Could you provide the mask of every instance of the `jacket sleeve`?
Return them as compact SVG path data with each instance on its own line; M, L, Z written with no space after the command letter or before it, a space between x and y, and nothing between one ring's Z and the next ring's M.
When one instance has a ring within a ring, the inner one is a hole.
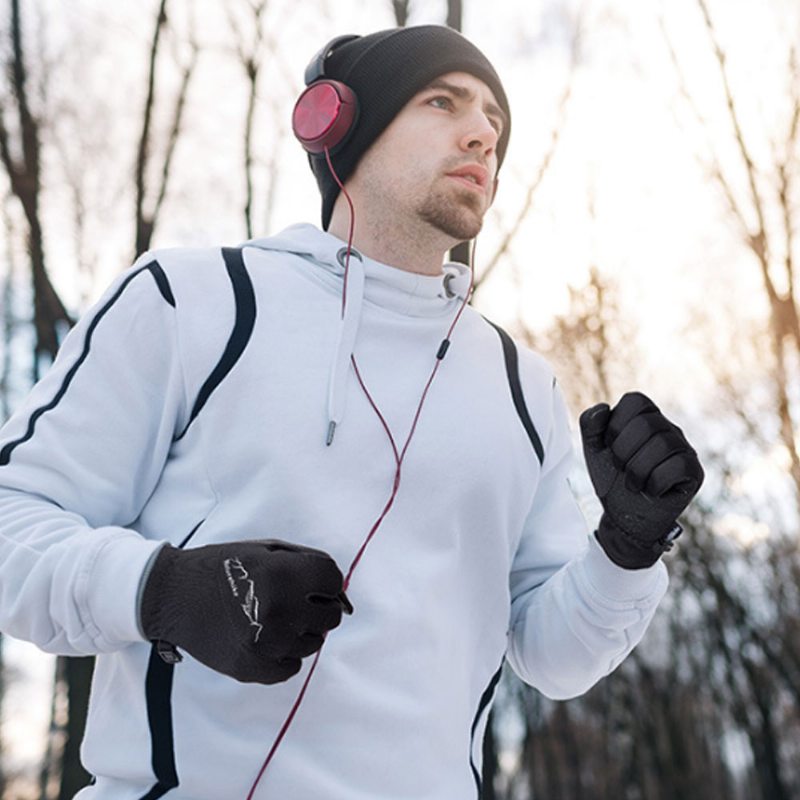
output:
M150 556L161 543L147 540L130 528L156 486L175 433L185 415L185 396L176 343L175 300L165 274L153 256L146 254L112 285L105 295L68 334L51 368L0 432L0 629L10 635L33 643L45 651L66 655L82 655L115 650L143 638L138 627L136 597L139 581Z
M646 570L624 570L609 560L589 531L567 480L574 460L566 408L558 388L554 386L552 420L540 479L511 570L512 604L508 660L520 678L554 700L579 696L618 666L642 638L668 585L667 572L661 560Z

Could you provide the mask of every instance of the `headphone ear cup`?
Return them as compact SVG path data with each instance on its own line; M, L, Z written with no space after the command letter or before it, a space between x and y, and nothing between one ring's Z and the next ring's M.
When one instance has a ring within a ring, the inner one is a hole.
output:
M358 105L355 93L346 85L338 81L324 79L315 82L305 89L296 102L292 116L292 128L295 135L307 151L313 154L323 153L326 148L331 151L344 142L355 126L358 114Z

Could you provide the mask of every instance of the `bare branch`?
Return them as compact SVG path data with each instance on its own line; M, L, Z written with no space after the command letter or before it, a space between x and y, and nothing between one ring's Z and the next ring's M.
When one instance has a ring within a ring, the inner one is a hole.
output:
M725 176L721 165L715 154L713 146L708 136L709 124L688 88L688 82L674 47L672 39L667 30L663 14L658 14L658 21L669 57L677 78L679 95L685 102L705 136L706 151L709 163L701 162L704 168L708 166L710 173L719 185L728 204L729 209L737 223L743 239L748 240L751 234L744 212L738 202L731 186Z
M785 251L784 264L788 287L788 297L795 298L794 267L794 235L792 199L794 192L794 173L795 151L800 131L800 89L797 85L800 81L800 64L797 45L793 42L789 55L790 87L792 103L792 108L782 154L778 152L778 147L774 148L778 174L778 199L784 232L784 245Z
M408 20L410 10L409 8L410 4L409 0L392 0L392 4L396 22L398 27L405 27Z
M15 160L11 150L11 139L5 124L5 105L0 105L0 158L8 174L12 191L22 207L28 224L27 240L33 285L35 341L33 365L33 379L38 380L41 365L44 358L54 359L59 345L59 330L72 324L71 318L51 283L45 267L45 257L39 203L41 190L40 135L41 122L32 112L29 101L19 0L11 0L12 22L10 29L12 52L9 73L11 80L9 103L13 103L19 119L19 129L21 160Z
M276 54L273 40L265 47L265 32L262 20L267 4L267 0L256 2L251 0L248 4L252 17L250 26L254 32L254 40L248 53L243 46L244 37L232 11L229 6L228 16L236 41L237 54L246 76L249 88L244 134L244 167L246 191L244 213L247 238L253 238L253 199L254 195L253 180L253 133L256 107L258 98L258 81L262 64L262 54L266 51L272 55Z
M550 140L539 166L528 189L524 200L515 220L505 234L500 244L484 269L480 277L475 279L474 293L481 287L506 254L513 240L519 231L532 206L534 197L550 167L558 145L566 117L567 109L572 92L573 78L576 60L573 56L570 72L557 108L556 120L551 131Z
M152 235L153 220L145 218L144 206L146 173L150 154L150 131L155 101L155 78L158 52L162 31L167 22L166 7L167 0L161 0L156 20L155 28L150 49L148 80L142 127L139 143L135 169L136 199L136 232L135 253L136 257L147 249Z
M145 201L148 188L146 184L152 140L151 127L155 104L156 70L161 37L168 24L166 9L166 0L161 0L150 52L147 99L146 97L143 126L139 147L136 168L136 257L149 248L156 223L168 189L173 159L182 128L182 124L190 83L196 67L200 49L194 34L193 15L190 19L189 45L190 54L186 63L181 69L181 78L179 88L175 98L171 124L168 133L155 196L151 210L145 210Z
M771 247L765 220L767 198L762 195L758 187L760 176L745 139L740 117L735 104L729 78L726 57L708 8L707 0L697 0L711 45L712 52L720 75L725 107L737 150L744 166L750 204L756 216L755 225L747 221L745 212L737 200L731 183L718 160L711 156L711 174L722 189L733 216L741 230L744 242L756 258L769 302L772 345L774 361L772 376L774 383L775 405L780 425L780 437L789 454L791 462L790 473L796 489L796 500L800 509L800 457L797 446L787 371L786 337L791 337L796 348L800 350L800 320L795 303L792 259L793 237L790 205L791 187L790 158L786 156L776 164L779 181L778 194L785 232L787 251L784 264L787 271L788 292L782 293L776 285L771 272L772 251L779 248ZM691 99L662 18L661 27L681 84L681 91L705 131L709 127ZM797 131L793 113L789 129L787 148L791 150ZM790 57L792 71L796 70L796 58L793 47Z
M8 175L11 183L12 189L15 195L19 193L17 183L19 180L19 172L11 154L10 149L9 135L5 123L5 109L4 105L0 104L0 157Z
M13 58L11 66L14 93L16 99L22 137L22 148L25 171L29 174L38 173L39 157L39 144L38 137L35 133L36 125L29 107L27 89L27 76L22 49L22 37L19 0L12 0L12 36Z
M172 124L170 129L164 161L162 166L160 186L152 215L153 220L157 219L167 192L173 157L182 127L182 121L190 82L197 64L199 53L199 46L193 37L190 42L191 57L182 70L181 82L176 101Z
M758 220L758 231L751 237L752 241L758 242L763 249L759 252L754 249L765 268L765 279L771 282L768 272L768 261L764 205L757 186L757 170L746 143L730 85L726 63L726 55L722 48L709 12L706 0L696 0L701 10L717 63L722 81L728 115L734 130L734 135L740 154L745 165L751 199Z
M447 12L446 25L455 30L461 32L462 30L463 4L461 0L447 0Z

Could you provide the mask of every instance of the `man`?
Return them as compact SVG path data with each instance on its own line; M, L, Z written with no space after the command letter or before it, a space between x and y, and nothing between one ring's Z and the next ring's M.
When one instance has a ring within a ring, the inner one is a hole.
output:
M71 332L53 368L1 433L0 468L0 627L52 653L98 655L82 760L97 779L80 798L290 798L294 800L464 800L480 793L481 742L502 661L549 697L564 698L582 693L619 664L641 638L667 585L661 554L680 530L674 523L702 482L701 465L680 431L643 394L629 393L613 410L601 403L581 416L587 464L605 511L591 538L566 482L572 455L567 413L549 367L465 306L470 279L463 267L441 264L448 248L477 234L493 196L511 125L503 85L482 52L449 28L423 26L335 40L311 64L308 82L341 81L354 96L324 110L351 103L357 113L336 144L317 147L305 133L302 102L295 121L322 193L322 231L306 223L238 249L177 249L146 253Z

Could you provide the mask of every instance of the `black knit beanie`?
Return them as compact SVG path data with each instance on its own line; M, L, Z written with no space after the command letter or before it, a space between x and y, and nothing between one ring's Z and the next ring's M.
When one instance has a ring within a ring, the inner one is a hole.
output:
M331 155L332 162L342 182L346 182L362 156L410 99L437 77L453 71L467 72L481 80L489 87L508 119L497 145L498 169L504 158L510 134L510 111L507 98L497 73L484 55L461 34L446 26L426 25L389 29L360 37L337 47L325 62L325 77L343 82L356 93L359 110L356 128L342 146ZM329 170L324 154L309 155L309 160L322 196L322 228L327 230L339 189Z

